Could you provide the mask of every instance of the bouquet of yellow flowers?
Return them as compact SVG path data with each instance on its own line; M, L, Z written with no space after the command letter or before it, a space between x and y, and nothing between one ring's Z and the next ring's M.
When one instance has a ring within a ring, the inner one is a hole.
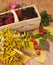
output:
M10 28L6 27L4 30L0 31L0 60L6 65L21 65L27 63L25 62L29 62L27 61L32 57L36 59L38 61L42 63L44 63L44 62L46 58L46 54L45 56L44 50L49 50L49 45L46 43L47 39L48 39L52 40L53 38L51 39L51 37L53 37L48 31L47 33L45 29L42 28L44 27L40 27L40 29L35 30L31 32L32 31L26 32L28 31L20 32L16 31L18 30L11 30Z

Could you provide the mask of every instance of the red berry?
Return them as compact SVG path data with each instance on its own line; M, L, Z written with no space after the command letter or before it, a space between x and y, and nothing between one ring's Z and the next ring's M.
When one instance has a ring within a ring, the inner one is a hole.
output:
M36 45L34 45L35 50L38 50L36 49L40 50L41 49L40 46Z
M39 31L40 36L42 36L47 33L45 29L41 30L43 31Z
M8 13L7 16L9 18L13 17L13 14L12 13Z
M37 50L36 53L38 55L40 55L40 50Z
M44 29L43 32L45 34L48 32Z
M40 26L39 29L40 36L42 36L47 33L45 29L44 30L43 26Z
M33 42L34 42L34 38L30 37L30 41Z
M43 32L39 32L40 36L43 36L45 34Z
M38 50L41 50L40 46L38 46Z
M44 35L44 31L43 26L40 26L39 28L39 32L40 36L43 36Z
M5 23L7 24L11 24L13 20L11 20L10 18L6 20Z
M26 17L25 15L24 20L28 19L27 15Z
M38 46L36 45L34 45L35 50L39 49L38 48Z
M44 26L40 26L39 28L39 32L42 32L44 28L42 27Z
M37 41L32 42L35 44L33 45L37 45L38 44Z
M12 19L11 20L15 18L12 16L8 16L8 19Z
M17 14L19 18L20 17L22 16L22 13L19 13Z
M0 21L0 27L2 25L2 21Z
M17 16L20 17L22 16L22 13L20 8L18 11L16 11Z

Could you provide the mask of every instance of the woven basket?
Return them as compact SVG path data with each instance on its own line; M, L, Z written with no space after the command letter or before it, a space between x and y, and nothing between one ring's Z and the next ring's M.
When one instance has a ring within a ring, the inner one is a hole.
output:
M1 16L2 14L6 14L6 13L12 12L14 16L14 23L11 24L5 25L4 26L0 26L0 30L4 29L4 27L6 27L6 26L10 26L11 29L16 29L20 31L24 31L24 30L27 30L28 31L28 30L31 30L35 28L38 28L40 24L41 21L41 18L39 13L36 7L35 7L35 5L30 5L30 6L23 7L21 9L24 9L28 7L32 7L33 6L35 10L35 11L37 13L38 17L35 18L29 19L28 20L24 20L20 22L15 12L16 10L18 10L18 9L15 9L15 10L11 10L3 13L0 13ZM19 9L20 9L20 8Z

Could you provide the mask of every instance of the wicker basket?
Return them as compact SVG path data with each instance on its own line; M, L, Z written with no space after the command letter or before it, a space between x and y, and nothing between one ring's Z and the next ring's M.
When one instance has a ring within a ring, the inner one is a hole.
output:
M27 8L27 7L32 7L33 6L35 10L35 11L37 13L38 17L35 18L29 19L28 20L24 20L20 22L15 12L16 10L18 10L18 9L15 9L15 10L11 10L0 14L1 16L2 14L6 14L6 13L12 12L14 16L14 23L11 24L5 25L4 26L0 26L0 30L4 29L4 27L6 27L6 26L10 26L11 29L16 29L20 31L24 31L24 30L27 30L28 31L28 30L31 30L35 28L38 28L40 24L41 21L41 18L39 13L36 7L35 7L35 5L30 5L30 6L23 7L21 9ZM20 9L20 8L19 9Z

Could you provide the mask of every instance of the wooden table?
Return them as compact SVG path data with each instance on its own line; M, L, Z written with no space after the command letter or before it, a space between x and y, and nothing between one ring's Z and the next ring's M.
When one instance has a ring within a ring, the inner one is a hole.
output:
M35 4L36 5L40 13L42 10L47 10L47 12L49 12L53 17L53 0L2 0L4 1L0 0L0 10L9 5L9 3L13 1L14 3L14 1L18 1L24 3L28 4L26 5ZM47 55L47 58L44 64L42 64L38 62L34 59L33 58L25 65L53 65L53 42L50 42L50 50ZM53 27L53 23L49 24ZM1 62L0 65L2 65ZM4 4L5 4L5 5L4 6Z
M50 42L50 50L51 51L47 52L47 56L46 60L44 64L42 64L38 62L34 59L32 59L25 65L53 65L53 42Z
M47 10L53 17L53 0L0 0L0 10L4 9L5 7L9 6L9 3L12 2L18 1L18 2L22 3L26 3L28 5L35 4L39 11L40 12L43 10ZM5 5L4 6L4 4L5 4Z
M39 63L36 59L32 58L33 59L30 59L28 63L25 64L28 65L53 65L53 42L50 42L49 40L50 45L50 49L48 53L47 51L47 54L46 59L44 64ZM3 65L1 62L0 65Z

